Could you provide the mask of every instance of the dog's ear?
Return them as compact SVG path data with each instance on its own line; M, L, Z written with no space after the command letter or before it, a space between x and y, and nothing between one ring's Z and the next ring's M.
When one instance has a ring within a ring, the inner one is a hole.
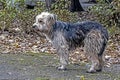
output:
M48 15L48 19L47 20L49 24L54 24L55 23L57 19L57 15L53 14L49 14L51 15Z
M54 20L56 21L57 19L57 15L53 14L52 15Z
M56 21L57 19L57 15L53 14L50 14L48 17L48 21Z

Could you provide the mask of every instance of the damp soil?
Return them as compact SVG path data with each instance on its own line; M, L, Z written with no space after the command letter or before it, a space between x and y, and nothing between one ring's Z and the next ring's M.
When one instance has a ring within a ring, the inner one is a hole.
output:
M56 55L44 53L27 53L25 54L0 54L0 80L120 80L120 64L115 64L108 68L109 67L104 67L104 68L102 72L94 73L95 74L86 73L86 69L85 65L87 64L70 64L67 66L67 70L63 71L57 70L56 68L58 64L58 59Z

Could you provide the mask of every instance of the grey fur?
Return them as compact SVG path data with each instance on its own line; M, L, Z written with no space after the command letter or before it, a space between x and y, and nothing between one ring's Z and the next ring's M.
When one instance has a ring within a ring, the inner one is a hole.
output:
M59 56L61 65L58 69L65 69L65 67L68 63L68 57L70 52L78 47L83 46L84 48L85 53L89 60L90 59L92 63L92 64L88 72L94 72L101 71L102 69L103 62L102 57L104 51L108 40L108 33L106 29L100 24L96 22L90 21L86 21L78 23L70 23L59 21L56 20L56 17L49 13L44 12L42 13L41 13L39 17L37 17L36 22L33 26L43 33L44 33L46 37L50 40L53 46L54 47L55 47ZM43 20L41 22L37 22L38 19L39 19ZM45 22L46 20L47 22L47 23ZM44 24L41 23L43 22ZM50 24L47 24L48 23Z

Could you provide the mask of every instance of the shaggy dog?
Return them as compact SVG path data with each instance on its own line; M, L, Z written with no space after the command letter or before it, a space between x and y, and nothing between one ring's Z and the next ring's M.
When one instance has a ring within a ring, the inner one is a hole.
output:
M87 21L76 23L70 23L59 21L57 21L57 18L55 14L53 14L46 12L42 12L42 13L36 16L36 21L33 25L32 28L36 29L35 30L40 32L44 34L48 40L52 43L53 47L56 48L57 52L58 56L59 54L60 64L61 64L58 68L59 70L63 70L67 68L64 67L68 64L68 58L70 51L71 51L77 48L77 47L84 46L84 51L88 58L91 62L92 63L90 69L86 71L90 73L92 73L97 72L102 70L103 61L102 56L106 46L108 39L108 33L106 29L100 24L96 22L91 21Z

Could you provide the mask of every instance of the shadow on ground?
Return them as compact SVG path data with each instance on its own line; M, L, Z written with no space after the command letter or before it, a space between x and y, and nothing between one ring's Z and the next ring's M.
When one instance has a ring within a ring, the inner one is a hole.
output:
M71 64L68 66L68 70L64 71L60 71L56 69L57 63L58 65L58 60L56 56L51 54L36 54L38 53L34 54L30 53L28 54L0 54L0 80L120 80L120 64L115 64L113 65L109 68L104 68L103 72L101 72L93 74L86 73L86 68L84 64L77 65L73 64Z

